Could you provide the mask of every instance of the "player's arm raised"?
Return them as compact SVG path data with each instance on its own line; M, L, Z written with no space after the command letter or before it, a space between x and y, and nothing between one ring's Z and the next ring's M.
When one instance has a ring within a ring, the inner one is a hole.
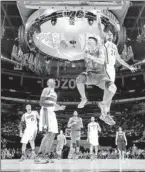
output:
M127 64L120 56L118 52L117 53L116 58L119 63L127 68L133 72L134 72L138 69L134 67Z
M22 137L23 133L22 131L24 122L25 122L25 118L24 113L21 118L21 120L19 126L20 137Z
M102 26L101 21L101 11L99 10L97 10L97 16L96 14L97 18L98 28L100 33L101 34L99 34L102 39L105 40L105 34L103 30L101 24Z

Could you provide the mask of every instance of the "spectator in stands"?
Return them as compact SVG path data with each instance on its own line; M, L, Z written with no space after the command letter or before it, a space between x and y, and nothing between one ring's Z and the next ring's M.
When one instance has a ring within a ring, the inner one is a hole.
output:
M137 148L135 144L133 144L132 150L132 154L134 158L135 157L137 149Z

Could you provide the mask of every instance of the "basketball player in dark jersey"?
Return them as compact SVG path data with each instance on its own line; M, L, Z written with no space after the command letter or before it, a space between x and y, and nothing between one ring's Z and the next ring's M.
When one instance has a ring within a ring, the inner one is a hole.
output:
M77 159L78 159L80 146L81 130L83 127L83 125L82 118L78 117L78 112L76 111L74 111L73 117L70 118L68 122L68 127L71 128L71 141L73 149L73 157Z
M79 105L78 104L78 108L83 108L87 102L87 100L85 92L85 85L94 85L104 90L104 94L108 93L107 94L106 98L106 102L111 101L113 97L116 92L116 87L114 83L110 80L106 72L105 66L106 56L106 51L104 46L102 43L101 39L98 37L89 37L88 40L87 46L87 50L85 54L85 58L84 58L86 66L86 72L81 73L77 78L76 80L77 86L77 88L81 96L81 101ZM114 125L115 123L115 122L110 115L104 115L102 114L104 118L103 117L104 122L105 122L110 125Z
M123 133L122 127L119 127L119 129L116 133L116 144L118 148L119 154L119 159L123 159L124 161L126 148L127 144L127 141L126 136L124 131Z
M51 161L43 159L47 153L49 155L53 142L54 138L56 133L58 133L58 125L56 117L55 111L64 110L65 108L65 106L61 106L56 103L57 101L57 95L55 91L55 80L53 79L49 79L47 82L47 87L43 89L40 99L41 110L40 111L39 131L43 131L45 128L46 133L41 142L40 148L39 149L38 156L35 161L35 163L46 163ZM43 157L39 158L42 153Z

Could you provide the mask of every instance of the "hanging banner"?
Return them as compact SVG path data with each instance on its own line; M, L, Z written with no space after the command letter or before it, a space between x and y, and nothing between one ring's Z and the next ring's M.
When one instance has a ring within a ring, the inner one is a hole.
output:
M39 54L34 55L36 54L32 52L31 52L24 54L19 46L14 45L12 50L11 57L11 58L16 60L18 62L23 66L24 66L28 67L31 71L36 72L38 74L40 74L41 72L41 74L45 72L47 75L47 71L46 66L48 65L45 61L44 57L43 57Z

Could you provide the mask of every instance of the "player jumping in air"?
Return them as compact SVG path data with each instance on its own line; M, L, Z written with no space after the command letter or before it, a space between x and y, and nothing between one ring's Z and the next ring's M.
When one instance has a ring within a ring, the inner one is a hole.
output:
M81 101L79 105L78 104L78 108L83 108L87 102L88 101L86 97L85 90L85 85L94 85L99 87L104 90L104 94L108 93L107 94L106 98L106 102L110 102L112 99L112 98L116 92L116 87L115 85L110 79L106 72L105 66L106 62L106 50L100 38L98 37L89 37L88 40L87 46L87 50L85 54L85 58L84 58L86 66L86 72L81 73L77 78L76 81L78 90L81 96ZM107 124L111 125L114 125L115 123L111 117L112 116L106 115L104 120Z
M109 30L105 32L104 32L101 25L100 13L98 10L97 19L98 23L98 27L100 32L101 38L105 41L103 41L105 45L106 53L107 54L106 57L106 71L109 78L114 84L116 76L115 65L117 60L119 63L127 68L133 72L134 72L138 69L134 67L129 65L122 59L121 58L118 52L117 46L113 43L114 37L112 32L111 31L111 26ZM109 102L107 98L110 94L110 91L106 89L104 91L103 101L98 103L100 110L101 108L101 114L100 119L105 120L105 116L107 115L110 116L110 110L112 99L109 100ZM112 96L113 98L113 95Z

